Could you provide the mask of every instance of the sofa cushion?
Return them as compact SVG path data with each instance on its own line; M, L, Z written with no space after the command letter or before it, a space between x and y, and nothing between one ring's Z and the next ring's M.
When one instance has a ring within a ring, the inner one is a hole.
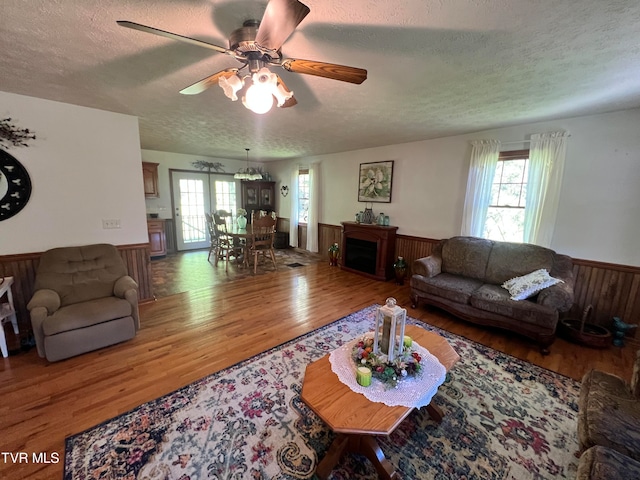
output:
M640 401L632 395L629 385L617 376L597 370L592 370L583 376L578 403L578 437L581 449L585 449L597 445L611 448L640 461Z
M459 303L468 304L471 294L483 284L478 280L459 276L448 273L442 273L431 278L418 275L414 275L411 280L411 287L422 291L431 295L442 297Z
M523 322L537 325L555 332L558 316L556 311L552 309L527 300L523 301L516 301L511 299L507 290L497 285L485 284L471 294L470 304L476 308L508 317L513 318L515 322Z
M486 283L500 285L512 278L522 276L539 269L546 269L549 273L553 267L555 253L551 250L537 245L503 242L494 242L488 259L485 276Z
M512 300L523 300L528 298L546 288L561 282L563 281L552 277L551 277L546 269L540 269L520 277L516 277L509 280L502 284L502 287L508 290Z
M493 245L493 241L485 239L473 237L453 237L443 243L442 250L442 271L451 274L480 280L484 280L487 264Z
M90 301L69 305L60 309L50 316L45 319L42 326L44 334L48 336L68 331L91 326L97 324L119 318L127 317L132 315L132 305L126 300L115 297L106 297Z
M640 462L634 460L614 450L600 446L594 446L582 454L578 466L576 480L583 480L640 479Z

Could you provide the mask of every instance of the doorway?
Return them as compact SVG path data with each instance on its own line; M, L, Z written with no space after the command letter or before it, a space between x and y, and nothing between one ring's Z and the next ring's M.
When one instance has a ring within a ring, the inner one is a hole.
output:
M170 170L171 183L172 187L173 213L176 237L176 247L178 251L182 251L208 248L210 244L205 213L223 209L235 216L238 206L238 200L239 182L230 175Z

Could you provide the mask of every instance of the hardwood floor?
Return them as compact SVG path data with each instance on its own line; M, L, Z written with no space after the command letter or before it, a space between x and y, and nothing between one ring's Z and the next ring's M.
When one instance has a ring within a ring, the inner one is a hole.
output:
M390 295L408 309L408 315L576 379L593 367L630 378L636 346L595 350L568 343L560 339L551 347L551 354L543 358L537 348L526 340L509 334L477 327L433 309L411 309L409 305L409 287L370 280L321 262L268 275L247 277L232 281L227 277L211 286L162 298L140 307L142 329L131 341L56 363L50 363L38 357L35 349L0 361L0 426L3 452L26 452L29 462L13 463L6 454L0 463L0 478L17 479L62 478L65 438L210 374L374 303L381 303ZM59 463L33 463L32 455L43 452L50 460L58 455Z

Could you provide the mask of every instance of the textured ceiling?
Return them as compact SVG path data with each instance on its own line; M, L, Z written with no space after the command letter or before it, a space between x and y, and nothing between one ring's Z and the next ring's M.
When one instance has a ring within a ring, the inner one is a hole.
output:
M330 153L421 140L543 120L640 107L640 2L636 0L409 0L398 2L378 0L302 0L312 10L282 47L283 56L349 65L368 69L368 79L360 85L276 70L295 95L299 105L259 116L244 108L240 102L231 102L217 86L195 96L180 95L181 89L217 71L239 65L230 57L208 49L117 26L116 20L128 20L228 47L228 34L248 18L261 18L267 2L244 0L3 0L0 18L0 44L2 48L0 90L138 116L142 148L243 160L247 146L255 159L268 160ZM0 114L19 118L21 112L3 112L0 104Z

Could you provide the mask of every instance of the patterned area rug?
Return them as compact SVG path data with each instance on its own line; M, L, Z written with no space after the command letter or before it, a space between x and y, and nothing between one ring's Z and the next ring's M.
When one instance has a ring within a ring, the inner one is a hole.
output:
M226 479L310 479L334 437L328 428L299 398L305 366L355 337L373 329L376 306L371 306L287 343L219 372L86 431L66 439L65 479L162 479L167 480ZM576 433L578 382L427 325L409 318L408 322L444 335L461 357L434 399L446 414L441 424L434 423L425 411L415 411L387 438L381 438L381 447L403 479L526 479L575 478L578 447ZM369 461L357 455L346 455L331 475L332 480L376 479L377 475Z

